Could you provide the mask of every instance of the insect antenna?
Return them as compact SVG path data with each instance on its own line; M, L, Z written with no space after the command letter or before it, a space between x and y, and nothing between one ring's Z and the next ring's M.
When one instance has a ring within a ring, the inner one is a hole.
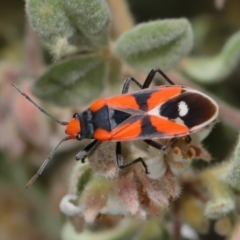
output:
M12 83L12 86L21 94L28 100L36 107L42 112L46 115L51 118L58 123L62 125L68 125L68 122L61 121L57 119L47 112L42 108L35 102L26 94L20 90L17 86Z
M72 137L68 136L61 139L61 140L56 146L50 153L40 167L37 172L29 181L26 185L25 188L26 189L30 187L42 173L44 169L49 162L52 157L62 142L72 139L70 138Z

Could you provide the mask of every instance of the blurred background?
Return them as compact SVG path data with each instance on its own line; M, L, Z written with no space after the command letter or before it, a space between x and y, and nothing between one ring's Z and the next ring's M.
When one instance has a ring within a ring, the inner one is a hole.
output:
M24 189L26 183L37 170L51 149L64 135L64 130L42 114L12 88L11 83L20 84L22 89L27 91L29 84L44 71L44 66L50 64L52 60L48 52L31 30L27 22L25 11L24 1L14 0L0 1L0 240L36 240L40 239L53 240L60 239L61 227L65 217L60 213L59 206L60 199L67 193L68 175L75 160L75 153L82 148L79 143L71 143L64 145L36 183L28 190ZM218 53L230 36L240 29L240 1L230 0L128 0L129 6L136 22L141 22L158 19L185 17L192 23L195 36L195 44L191 56L211 56ZM223 161L228 158L236 140L240 126L232 126L220 119L220 123L214 128L211 134L204 143L215 160L211 163ZM220 98L237 109L240 107L240 60L233 71L223 82L213 85L209 84L206 88ZM39 102L52 113L63 120L68 120L72 115L72 110L65 108L55 108ZM199 161L197 165L202 168L206 167L207 163ZM210 232L209 235L202 236L202 239L213 239ZM235 117L239 117L239 112L235 112ZM219 239L215 234L214 239Z

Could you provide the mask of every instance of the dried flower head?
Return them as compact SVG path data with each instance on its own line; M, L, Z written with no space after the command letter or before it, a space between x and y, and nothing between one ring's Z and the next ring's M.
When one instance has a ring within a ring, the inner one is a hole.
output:
M178 198L181 192L181 185L188 185L186 178L182 178L182 172L192 172L190 166L193 159L198 158L202 158L208 160L212 159L200 142L209 133L211 128L204 129L205 133L195 134L190 137L183 137L175 140L173 144L165 151L158 150L140 141L127 143L123 143L123 152L124 164L140 156L143 158L150 174L146 174L142 164L138 163L124 169L119 169L116 164L115 159L115 143L111 142L102 142L89 154L87 163L83 164L77 163L72 173L70 183L69 193L62 200L60 205L62 212L71 217L72 221L77 229L79 229L78 223L72 219L82 219L80 224L86 223L90 229L93 222L100 221L102 227L106 228L110 222L119 223L122 221L122 217L131 216L137 219L150 219L155 216L160 216L164 209L171 207L171 203ZM162 144L167 144L168 140L158 140ZM107 217L109 221L105 222Z

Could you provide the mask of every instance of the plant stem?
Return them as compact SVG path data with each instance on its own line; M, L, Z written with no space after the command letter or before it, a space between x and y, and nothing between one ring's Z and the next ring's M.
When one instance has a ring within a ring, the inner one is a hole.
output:
M131 14L128 8L126 1L122 0L108 0L109 6L111 10L112 14L112 24L111 33L112 39L115 39L119 37L122 33L132 28L134 24L134 22L131 16Z
M25 41L25 61L24 72L26 76L29 76L34 78L38 77L43 73L45 68L43 62L42 57L39 40L37 35L29 24L27 22L25 32L26 32Z
M174 233L173 239L175 240L179 240L183 239L181 237L180 228L181 230L181 223L179 211L180 209L180 202L177 200L173 202L173 228L174 226L173 235Z

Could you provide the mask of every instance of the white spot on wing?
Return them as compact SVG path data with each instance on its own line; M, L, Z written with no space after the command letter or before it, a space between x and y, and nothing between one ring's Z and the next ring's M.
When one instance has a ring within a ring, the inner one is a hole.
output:
M212 116L211 118L204 122L198 125L196 125L192 127L189 129L191 133L193 133L197 132L208 125L209 124L216 120L218 116L219 112L219 107L215 100L212 99L212 98L205 94L197 90L192 89L185 86L184 87L185 92L192 93L194 94L195 93L200 95L209 100L215 107L215 111ZM163 103L161 103L154 108L147 112L148 115L154 115L152 116L162 117L160 114L160 110L161 106ZM182 124L180 123L184 124L180 118L178 118L174 120L177 121L175 122ZM187 135L185 134L184 134L182 135ZM181 117L180 114L179 116ZM189 109L188 110L189 112Z
M180 118L179 117L175 119L174 120L174 121L180 124L184 125L184 121Z
M204 127L211 123L215 120L217 119L219 112L219 107L218 105L212 98L205 94L197 90L196 90L189 88L184 89L188 92L195 93L199 94L206 98L215 106L216 110L212 117L207 121L206 121L201 124L194 126L190 129L192 134L193 133L196 132L200 130Z
M186 115L188 113L189 109L185 101L181 101L178 105L179 116L182 117Z

